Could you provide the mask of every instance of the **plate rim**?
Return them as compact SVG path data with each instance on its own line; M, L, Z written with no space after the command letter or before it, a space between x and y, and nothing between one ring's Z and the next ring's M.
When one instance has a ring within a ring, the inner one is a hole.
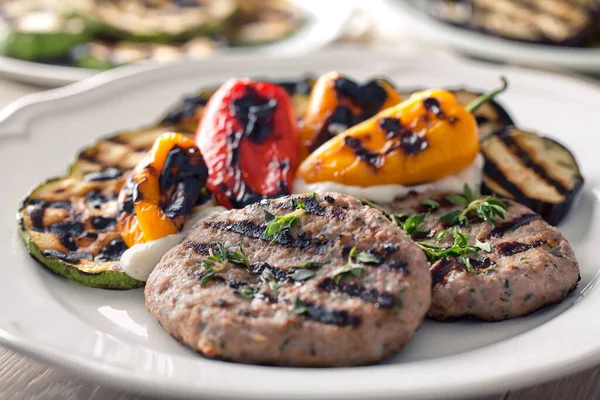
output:
M123 79L145 74L162 73L177 66L138 65L105 72L76 84L42 93L30 95L13 103L0 113L0 137L7 132L23 132L26 126L27 120L36 114L36 108L50 102L72 98L91 90L110 90L111 86ZM117 366L106 366L72 355L66 355L41 346L33 346L0 326L0 343L45 361L53 363L81 375L93 376L104 383L132 390L130 377L123 376ZM550 379L585 368L600 361L600 339L593 352L588 353L587 357L575 360L567 364L544 366L537 369L537 377L513 376L511 385L520 387ZM464 387L453 389L454 393L462 396L495 393L507 378L502 377L493 382L476 382ZM535 74L547 79L558 79L592 90L600 97L600 88L596 85L590 89L589 83L576 78L550 73L535 71ZM343 57L344 52L357 53L365 58L365 50L340 49L341 54L329 50L325 53L318 53L308 57ZM208 388L204 388L203 394L215 396L237 398L241 393L232 388L224 392L219 388L212 392ZM448 394L451 389L441 391L434 392L404 393L407 398L430 398L434 396L441 397ZM150 382L139 377L135 388L148 392L162 389L160 382L149 386ZM464 67L475 68L485 68L486 64L458 59L454 57L447 57L446 62L456 62ZM213 59L212 63L223 62L237 62L246 55L236 54L234 55L222 55ZM360 398L371 393L364 392L351 394L347 393L328 393L328 398ZM504 66L500 68L511 71L530 74L534 71L521 68ZM407 55L391 55L384 53L391 59L401 61L406 59ZM360 367L348 369L338 369L339 374L350 371L367 371ZM376 396L385 397L398 395L396 393L376 392ZM270 397L280 394L264 392L251 395ZM198 395L196 391L175 393L189 396ZM309 398L315 393L294 395L299 398ZM387 366L366 367L380 369ZM381 55L382 53L371 50L371 53ZM598 274L592 283L597 284Z

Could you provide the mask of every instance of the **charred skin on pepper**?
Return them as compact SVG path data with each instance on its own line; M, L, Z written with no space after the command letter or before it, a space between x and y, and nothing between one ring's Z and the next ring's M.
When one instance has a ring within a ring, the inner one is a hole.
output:
M211 98L205 109L204 117L198 126L196 141L205 158L209 169L208 188L213 192L218 203L228 208L238 208L265 198L272 198L290 194L292 184L298 164L299 143L295 116L291 99L284 89L276 85L247 79L232 79L223 85Z
M380 111L400 103L402 98L390 83L382 79L373 79L361 85L337 72L330 72L320 77L315 84L312 91L304 120L300 129L301 151L301 159L306 158L309 154L331 138L356 125L372 117Z
M331 139L310 155L299 167L298 177L308 182L332 181L344 184L366 187L374 185L392 184L411 185L436 180L464 169L473 162L479 150L479 142L476 122L471 113L458 103L452 93L440 90L429 90L415 94L407 101L385 110L368 120Z
M118 226L124 241L130 247L135 244L155 240L168 235L176 233L182 229L204 187L208 176L208 169L200 152L194 141L178 133L165 133L156 140L147 157L138 164L119 194Z

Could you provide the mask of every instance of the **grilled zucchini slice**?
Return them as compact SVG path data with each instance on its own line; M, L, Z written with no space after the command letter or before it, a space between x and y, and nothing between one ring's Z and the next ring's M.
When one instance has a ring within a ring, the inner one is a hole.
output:
M23 200L18 215L21 234L31 255L42 264L58 275L88 286L110 289L130 289L143 286L144 282L137 281L121 271L119 267L119 260L126 247L116 224L117 204L117 197L126 177L117 170L114 169L102 172L94 172L84 175L75 175L58 178L43 183L37 187Z
M510 0L428 0L427 5L427 10L433 17L456 26L489 34L507 39L544 44L577 46L586 45L593 34L598 22L599 3L595 0L522 0L518 1Z
M7 0L0 7L0 54L10 57L31 61L54 61L66 57L71 48L86 41L89 37L89 33L83 20L79 18L62 16L57 10L54 2L46 0Z
M71 165L69 170L71 174L83 174L95 171L101 171L109 168L113 168L120 171L127 171L133 169L151 148L155 140L163 133L167 132L178 131L174 126L158 126L131 131L123 132L101 139L92 145L82 150ZM191 136L191 133L182 132L184 133Z
M167 42L185 40L201 35L207 35L219 33L227 27L227 21L234 16L238 8L237 0L197 0L175 1L155 0L151 1L141 0L110 0L106 1L88 0L65 0L72 8L75 14L85 19L88 24L104 38L122 40L158 42Z
M481 150L485 159L483 185L484 191L506 197L512 198L536 211L550 224L557 225L566 216L583 185L584 181L575 157L568 149L555 140L513 127L508 127L489 136L481 144Z

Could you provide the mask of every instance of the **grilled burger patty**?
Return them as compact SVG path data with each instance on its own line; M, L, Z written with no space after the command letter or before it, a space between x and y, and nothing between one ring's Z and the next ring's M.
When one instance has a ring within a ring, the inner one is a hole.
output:
M508 207L505 218L497 220L496 226L475 217L471 218L469 225L461 228L461 232L469 234L469 245L475 245L477 239L480 243L489 243L491 251L482 250L466 259L461 257L440 259L434 262L430 268L432 276L432 304L427 316L439 320L445 320L456 317L471 316L490 321L498 321L528 314L547 305L560 302L575 288L579 279L579 268L573 250L561 233L528 208L511 200L503 200ZM426 217L414 239L419 241L450 245L453 240L450 236L438 243L433 237L448 226L440 221L440 217L452 210L465 208L452 204L444 194L409 195L383 207L390 212L414 215L425 211ZM439 204L439 208L429 212L430 207L426 205L425 199L432 199ZM466 263L470 263L475 272L469 272Z
M145 288L146 304L149 311L171 335L184 344L207 355L239 362L296 366L347 366L371 363L393 355L407 343L422 320L430 303L430 277L426 257L401 229L395 226L379 211L363 205L353 197L335 193L295 195L249 205L243 209L226 211L197 224L182 243L168 252L151 275ZM265 219L272 220L264 210L277 216L299 214L298 222L274 236L268 236Z

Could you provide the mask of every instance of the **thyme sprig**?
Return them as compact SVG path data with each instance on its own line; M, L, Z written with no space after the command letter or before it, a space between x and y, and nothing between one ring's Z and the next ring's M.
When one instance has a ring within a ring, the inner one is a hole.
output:
M483 199L479 198L480 194L478 188L474 191L465 183L463 194L454 194L446 196L446 199L453 204L464 207L463 209L453 210L441 216L440 220L450 225L469 225L469 215L475 214L480 218L489 223L495 226L497 217L502 219L506 216L507 205L495 197L489 196Z
M249 266L251 261L244 255L240 244L239 251L233 251L228 249L223 243L217 242L216 245L216 251L212 248L209 250L210 256L203 260L202 263L207 272L203 276L200 281L200 285L203 287L213 280L217 277L216 273L223 271L229 267L229 263L239 264Z
M306 206L301 200L297 200L297 209L294 211L285 215L277 216L264 209L263 210L263 214L267 225L264 234L265 238L273 238L273 240L280 234L289 229L299 222L300 218L306 211Z
M365 264L369 264L376 263L380 261L376 256L367 252L362 252L358 253L355 246L349 252L347 264L334 270L332 276L336 284L339 284L341 280L345 277L349 275L353 275L359 278L366 267Z

